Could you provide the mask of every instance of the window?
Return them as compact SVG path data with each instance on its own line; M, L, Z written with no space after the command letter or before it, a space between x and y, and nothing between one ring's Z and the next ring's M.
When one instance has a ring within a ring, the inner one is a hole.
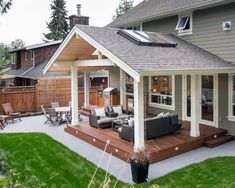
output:
M28 61L29 59L29 54L26 50L25 55L25 61Z
M229 111L228 109L229 114L228 115L228 119L231 121L235 121L235 75L230 75L229 78L229 103L228 107L229 105Z
M135 30L140 31L140 26L139 25L137 26L132 26L125 28L128 30Z
M178 22L176 28L177 31L178 29L178 35L180 36L185 35L192 34L192 14L190 15L179 16Z
M11 56L11 64L16 64L16 53L12 53Z
M30 51L31 62L32 61L34 61L34 51Z
M174 97L174 76L172 75L165 75L161 76L153 76L149 78L150 82L150 91L149 102L150 106L154 106L162 108L165 108L170 110L174 110L175 106Z

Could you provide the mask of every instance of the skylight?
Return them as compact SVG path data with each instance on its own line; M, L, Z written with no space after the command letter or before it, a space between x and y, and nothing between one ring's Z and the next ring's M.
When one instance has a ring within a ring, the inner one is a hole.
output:
M154 33L140 31L128 30L118 30L118 34L119 34L126 38L134 43L135 43L138 45L153 46L170 47L175 47L177 44L166 39L163 35Z

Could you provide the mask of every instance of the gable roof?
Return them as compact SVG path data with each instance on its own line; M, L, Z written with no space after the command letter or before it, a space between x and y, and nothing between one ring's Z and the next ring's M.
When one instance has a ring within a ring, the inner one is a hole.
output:
M66 47L66 42L71 39L71 35L78 35L92 45L104 55L108 58L115 64L121 68L137 80L140 73L146 73L152 71L160 73L165 71L169 71L174 72L178 70L183 71L204 71L206 72L210 70L228 70L230 69L235 70L235 65L224 60L215 55L212 54L173 35L160 34L154 33L158 36L164 37L168 41L174 41L178 45L175 47L168 47L144 46L138 45L129 40L118 33L119 29L113 28L108 28L94 27L88 26L76 25L60 47L59 46L60 51L57 51L44 69L44 73L50 68L56 59L56 55L55 54L59 55L63 50L62 46ZM127 71L128 67L135 72L132 74ZM123 67L123 62L124 63L127 68Z
M204 9L204 8L216 6L222 4L226 4L231 2L235 2L234 0L144 0L144 1L140 3L136 6L123 15L117 18L107 26L110 27L121 27L135 24L139 24L144 21L149 21L151 20L169 16L177 15L182 12L189 11L197 9Z

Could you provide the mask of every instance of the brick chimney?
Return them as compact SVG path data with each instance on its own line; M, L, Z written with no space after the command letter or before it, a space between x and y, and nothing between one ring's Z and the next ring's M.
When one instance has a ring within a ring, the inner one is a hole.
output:
M69 16L70 28L71 30L75 24L85 25L89 25L89 17L85 16L81 16L81 4L77 4L77 15L73 15Z

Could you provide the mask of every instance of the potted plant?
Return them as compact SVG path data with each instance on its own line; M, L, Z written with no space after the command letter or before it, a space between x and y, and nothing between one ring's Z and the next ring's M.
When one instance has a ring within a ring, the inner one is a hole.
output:
M138 151L140 152L135 152L130 158L131 170L132 174L132 178L133 182L138 183L142 183L147 181L149 168L149 154L145 151Z

